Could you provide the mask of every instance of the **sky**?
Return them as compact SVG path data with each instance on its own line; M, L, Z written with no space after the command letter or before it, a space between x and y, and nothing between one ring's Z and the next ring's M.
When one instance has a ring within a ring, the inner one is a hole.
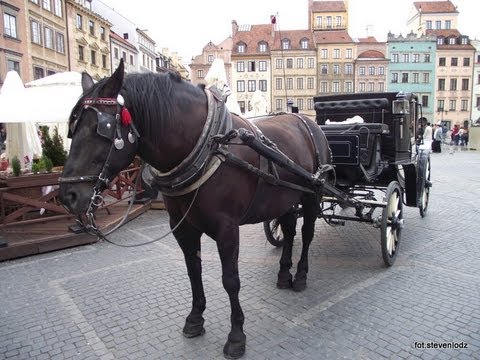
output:
M291 30L308 29L308 0L198 0L186 1L176 0L170 1L132 0L100 0L134 23L142 30L147 29L146 33L156 42L157 50L167 47L172 52L178 52L185 63L189 63L192 57L201 54L202 49L210 40L216 45L231 35L231 21L236 20L238 24L264 24L270 22L270 15L276 14L278 30ZM375 36L378 41L386 41L389 30L396 35L407 33L406 24L414 0L349 0L349 34L353 37ZM480 10L480 2L476 0L452 0L459 10L458 28L461 33L467 35L472 39L480 39L480 27L477 23Z

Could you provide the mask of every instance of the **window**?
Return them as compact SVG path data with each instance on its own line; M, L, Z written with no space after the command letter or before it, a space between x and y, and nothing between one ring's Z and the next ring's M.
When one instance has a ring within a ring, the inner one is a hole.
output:
M441 21L437 20L436 22L435 20L435 29L439 29L443 28L441 26Z
M39 0L30 0L30 2L31 2L38 5L39 4Z
M62 1L60 0L54 0L54 14L59 17L62 17Z
M413 83L419 83L419 73L413 73Z
M360 82L359 85L359 91L362 92L366 92L366 83L364 82Z
M322 18L321 16L317 16L316 19L316 23L317 27L321 28L322 26Z
M245 53L246 51L246 45L242 43L240 44L238 44L237 47L237 52L240 53Z
M333 67L333 73L336 75L340 74L340 65L336 64L334 64Z
M328 49L322 49L321 52L321 58L323 59L327 59L328 57Z
M16 71L20 76L20 63L19 61L7 59L7 71Z
M307 67L310 68L315 68L315 58L308 58L307 61Z
M276 69L282 69L283 67L283 59L279 58L280 59L276 59Z
M254 80L248 80L248 92L255 92L256 90L256 81Z
M438 100L437 103L437 111L443 111L444 109L444 100Z
M374 92L375 90L375 86L374 82L369 82L368 85L368 91L370 92Z
M392 83L398 83L398 73L392 73Z
M429 99L428 95L422 95L421 102L423 107L427 107L429 106L428 103Z
M449 111L455 111L456 109L456 100L450 100L449 103Z
M282 90L283 88L283 83L282 78L276 78L275 80L276 86L276 90Z
M336 16L336 26L337 28L341 27L342 24L342 20L341 16Z
M16 17L7 13L4 13L4 31L5 35L13 38L17 38L17 34Z
M468 111L468 100L461 100L461 111Z
M378 82L378 91L381 92L385 92L385 83L383 82Z
M423 73L423 83L430 83L430 74L428 73Z
M279 111L283 110L283 100L281 99L276 99L275 102L276 106L276 110Z
M102 41L105 41L106 39L106 29L104 27L100 27L100 37Z
M51 11L51 4L50 0L42 0L42 7L46 10Z
M286 82L285 87L288 91L289 90L293 89L293 78L286 78Z
M439 60L439 66L446 66L446 58L444 57L440 57Z
M306 39L302 39L300 43L301 50L302 49L308 49L308 40Z
M287 50L290 49L290 40L286 39L285 38L282 42L282 48L283 50Z
M448 44L451 45L455 45L456 43L456 39L452 37L448 39Z
M426 29L432 29L432 22L431 20L427 20L426 23Z
M47 27L44 28L45 47L50 49L54 49L53 30Z
M304 59L302 58L297 58L297 68L302 69L304 66Z
M91 63L92 65L96 65L96 52L93 50L91 50Z
M37 80L43 78L45 75L44 69L40 67L34 66L34 79Z
M237 80L237 92L245 92L245 81L243 80Z
M260 43L259 44L259 52L266 52L267 50L267 43L263 42L262 42Z
M403 61L404 63L408 63L410 61L410 57L409 54L403 54Z
M89 31L90 35L94 36L95 35L95 31L94 22L91 20L88 21L89 27Z
M322 64L321 67L321 74L328 74L328 66L326 64Z
M287 58L286 61L286 68L288 69L292 69L293 67L293 59L291 58Z
M351 48L347 48L349 49L346 49L346 59L352 59L353 55L352 55L353 53Z
M331 16L327 16L326 19L326 27L330 29L331 27L332 29L332 18Z
M102 55L102 66L103 68L107 68L107 56L103 54Z
M201 69L200 68L197 72L197 78L201 79L204 78L204 71Z
M469 79L462 79L462 89L463 91L468 90L469 90Z
M468 37L465 36L460 38L462 39L460 40L462 45L467 45L468 43Z
M116 46L114 49L114 59L118 59L119 57L119 50Z
M313 110L314 106L313 99L311 98L307 98L307 106L308 110Z
M440 78L439 80L438 78L438 89L439 91L443 91L445 90L445 86L446 80L444 78Z
M236 62L236 68L237 72L244 72L245 70L245 66L243 65L245 65L243 61L240 61Z
M134 65L134 56L132 55L130 55L130 64L133 65Z
M56 32L55 35L55 47L57 52L64 54L65 52L65 42L64 35L61 33Z
M83 29L83 20L82 15L78 14L76 16L76 27L79 29Z
M340 91L340 83L338 81L334 81L332 84L332 92L335 93L339 93Z
M314 89L314 78L312 77L308 77L307 80L307 89Z
M399 62L399 55L398 53L394 53L393 55L392 53L392 62L397 63Z
M333 58L335 59L339 59L340 57L340 49L334 49L334 51Z
M450 88L448 88L452 91L458 90L457 89L457 79L455 78L451 79L450 80Z
M361 66L360 68L359 66L359 75L364 75L366 74L366 70L365 66Z
M267 80L259 80L259 90L265 92L267 91Z
M467 66L466 67L470 66L470 58L463 58L463 66Z
M353 65L351 64L346 64L345 67L345 74L349 74L349 75L353 73Z
M345 92L349 93L353 92L353 83L350 81L346 81L345 84Z
M415 63L420 62L420 54L413 54L413 62Z
M266 70L267 72L267 61L261 60L263 61L259 61L259 71L265 72Z
M430 63L430 54L424 54L423 59L424 59L423 62L426 63Z
M442 37L438 37L437 40L437 45L443 45L444 43L444 38Z
M42 43L41 34L40 24L36 21L35 20L31 20L31 26L32 42L37 44L41 44Z
M298 99L297 100L297 106L299 110L303 110L304 108L304 99L300 98Z
M383 66L379 66L378 69L378 75L385 75L385 67Z
M210 54L209 56L208 54L207 61L209 63L213 63L214 59L214 56Z
M370 66L369 69L369 75L375 75L375 68L374 66Z
M304 86L304 79L300 77L298 78L297 79L297 89L299 90L303 90Z
M248 61L248 71L251 72L255 72L255 61Z
M126 51L122 51L122 58L124 61L125 63L126 61L127 56Z
M479 108L480 106L480 97L476 97L476 107Z
M321 82L320 91L322 93L327 93L328 91L328 82L323 81Z
M239 109L240 107L240 112L245 113L246 108L245 107L245 102L243 101L238 101Z

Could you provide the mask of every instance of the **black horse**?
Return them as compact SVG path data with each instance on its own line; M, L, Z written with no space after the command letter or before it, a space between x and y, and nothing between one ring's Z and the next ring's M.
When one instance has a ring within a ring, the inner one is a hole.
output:
M231 330L223 350L227 358L240 358L245 352L246 337L243 330L244 316L239 300L240 282L238 268L239 240L239 225L279 218L285 240L280 263L277 286L281 288L293 287L297 292L305 288L308 269L308 248L313 237L320 189L312 191L304 179L282 167L277 166L249 146L245 146L246 142L266 143L274 153L283 153L299 168L322 178L327 176L318 170L330 161L330 150L323 132L313 121L297 114L283 114L266 118L254 124L225 110L224 103L204 87L191 85L174 72L125 74L122 61L113 75L94 84L90 76L84 72L82 79L83 94L72 111L70 120L71 148L60 182L60 199L70 212L78 215L87 214L90 219L108 183L138 155L153 168L154 181L163 193L174 235L184 254L193 296L192 308L182 332L187 338L203 334L203 314L206 304L202 281L201 254L201 235L206 234L216 242L222 265L222 282L231 302ZM302 204L304 221L302 229L303 246L294 281L290 273L293 241L296 231L296 217L292 210L298 203ZM250 141L239 141L240 135Z

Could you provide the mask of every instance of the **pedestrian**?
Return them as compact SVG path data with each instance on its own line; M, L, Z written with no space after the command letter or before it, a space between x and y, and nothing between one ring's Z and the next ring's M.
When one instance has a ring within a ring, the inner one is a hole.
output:
M430 122L427 122L426 126L424 130L423 137L423 143L427 146L425 147L431 148L433 137L433 131Z
M459 125L457 124L455 124L452 130L451 135L451 145L458 145L459 138L458 135L459 129Z
M469 135L468 128L464 128L463 137L463 142L466 148L468 145Z
M437 122L435 125L435 129L433 137L432 148L432 152L437 153L441 153L441 145L443 138L443 130L441 124L441 122Z

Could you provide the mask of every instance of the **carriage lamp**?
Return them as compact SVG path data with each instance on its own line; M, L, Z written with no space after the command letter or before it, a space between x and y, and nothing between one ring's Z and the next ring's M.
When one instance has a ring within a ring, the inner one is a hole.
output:
M406 98L406 97L405 93L401 92L400 92L396 95L397 99L393 101L392 108L392 113L395 115L408 115L410 111L409 110L409 102Z

